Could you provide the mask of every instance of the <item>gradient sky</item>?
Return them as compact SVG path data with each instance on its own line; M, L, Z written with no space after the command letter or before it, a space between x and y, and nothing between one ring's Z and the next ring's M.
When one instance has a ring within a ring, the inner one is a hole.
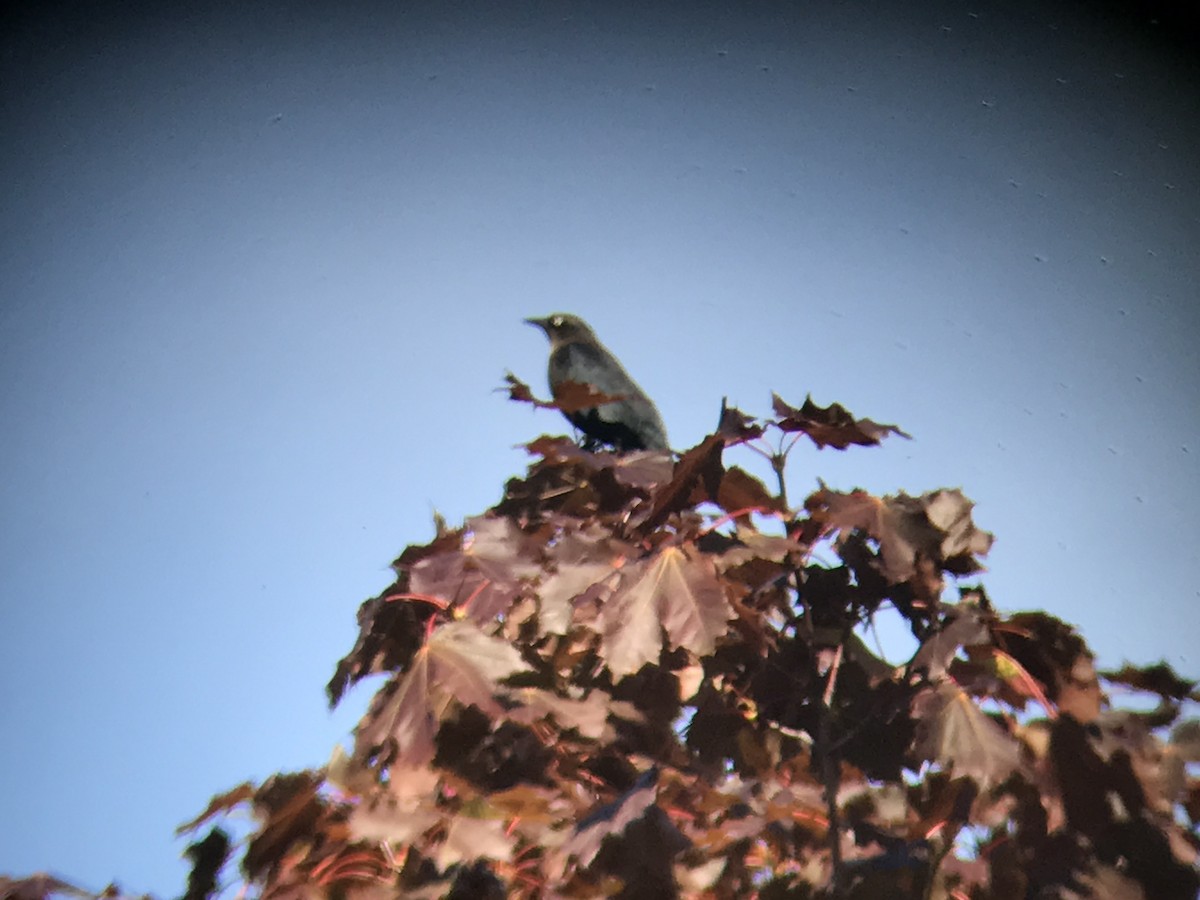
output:
M356 635L355 608L390 582L388 564L405 544L429 539L434 508L454 523L491 505L527 457L515 444L565 428L557 415L511 404L494 391L508 368L544 392L545 339L520 319L561 309L584 315L660 405L675 448L689 447L714 426L722 395L750 413L768 413L771 390L798 404L806 395L909 430L915 440L841 454L797 448L790 471L794 498L825 481L883 492L961 486L977 503L976 522L998 535L984 582L1001 609L1043 608L1079 626L1105 665L1163 659L1199 677L1200 597L1193 569L1200 529L1200 69L1171 23L1095 15L1096 4L1017 2L770 2L719 7L565 2L326 4L249 0L223 10L161 4L117 18L90 3L10 19L0 39L0 173L5 184L0 246L0 635L0 872L53 871L97 890L114 877L127 889L177 896L186 870L171 832L224 788L283 769L319 765L353 726L369 688L328 714L322 687Z

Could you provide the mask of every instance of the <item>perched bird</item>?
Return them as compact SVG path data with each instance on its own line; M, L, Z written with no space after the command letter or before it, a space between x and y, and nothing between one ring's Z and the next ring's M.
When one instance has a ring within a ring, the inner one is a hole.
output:
M652 450L669 450L664 425L654 404L628 374L613 354L598 340L590 327L580 318L570 314L556 313L542 318L530 318L525 321L542 329L550 340L548 376L551 391L557 400L565 384L574 383L586 385L601 394L619 399L595 407L563 413L586 437L588 445L607 444L620 451L643 449Z

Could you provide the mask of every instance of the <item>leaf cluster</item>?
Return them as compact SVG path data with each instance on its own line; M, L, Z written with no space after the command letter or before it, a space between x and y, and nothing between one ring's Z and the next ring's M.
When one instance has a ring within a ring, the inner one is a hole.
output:
M236 804L249 804L259 823L242 853L243 877L269 898L500 897L1022 898L1036 896L1194 897L1200 786L1185 766L1200 757L1197 723L1177 723L1180 703L1196 690L1164 666L1107 673L1110 683L1159 694L1162 702L1150 715L1111 709L1086 644L1072 627L1042 612L997 613L982 587L961 582L979 573L992 539L973 522L971 502L957 489L879 496L823 486L792 509L784 492L785 443L805 434L819 447L871 446L901 430L856 418L842 407L792 406L775 397L774 417L761 421L724 407L717 431L683 454L588 452L566 438L542 437L527 446L533 461L490 510L401 553L394 583L359 609L359 638L329 681L331 703L364 677L383 678L353 740L323 771L282 775L221 797L192 827ZM908 660L887 662L864 643L865 626L885 607L903 616L918 648ZM748 449L765 455L781 479L773 489L725 458ZM545 405L512 378L513 399Z
M718 430L682 454L589 452L558 436L529 443L530 465L491 509L404 551L394 563L395 582L358 609L359 638L329 680L331 704L363 678L379 684L350 748L320 770L283 774L224 793L183 830L194 830L236 807L249 807L257 824L241 850L241 877L257 896L274 900L371 900L396 897L893 898L1008 900L1031 897L1193 898L1196 894L1200 782L1186 767L1200 759L1200 723L1180 720L1180 708L1197 690L1164 665L1098 674L1087 645L1071 626L1041 611L1001 614L976 582L993 538L974 524L972 504L957 488L884 496L821 486L793 508L783 487L788 444L804 434L819 447L871 446L902 431L807 401L796 408L775 397L773 417L761 420L723 407ZM917 649L907 660L886 661L862 640L880 610L895 610L911 631ZM216 828L195 847L197 894L206 892L230 847ZM1149 714L1114 709L1103 682L1161 698ZM767 456L780 482L770 487L726 458L747 451ZM540 404L521 382L509 380L513 399Z

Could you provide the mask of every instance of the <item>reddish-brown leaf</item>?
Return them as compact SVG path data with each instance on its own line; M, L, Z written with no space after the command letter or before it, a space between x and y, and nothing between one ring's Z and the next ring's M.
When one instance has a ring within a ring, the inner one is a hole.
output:
M669 483L655 491L652 508L639 524L643 533L647 533L662 523L673 513L707 500L716 501L724 473L724 468L721 459L725 442L717 435L711 435L698 445L685 452L675 466L673 476Z
M631 579L639 588L643 586L646 562L626 567L621 586L605 603L601 610L599 625L602 633L601 652L611 672L617 677L633 673L648 663L657 663L662 649L662 626L657 595L651 590L631 590L625 588L625 579Z
M826 530L845 533L859 529L879 543L884 575L894 584L919 579L921 597L935 597L940 591L940 577L937 571L927 571L919 564L925 560L934 567L960 575L978 571L980 566L975 557L990 550L993 536L976 528L971 518L972 502L955 489L933 491L916 498L905 494L878 498L861 490L846 494L822 487L805 502L813 518Z
M431 803L401 802L389 794L385 793L359 802L351 812L347 821L351 838L357 841L386 842L396 845L402 845L414 841L423 833L439 823L443 817Z
M541 407L550 406L546 402L538 400L533 394L531 387L520 380L511 372L505 372L505 379L510 400L518 402L525 402Z
M429 694L429 661L427 648L422 648L414 657L407 672L396 677L377 693L356 731L355 756L363 760L378 754L386 763L416 767L427 765L433 759L438 713Z
M1094 657L1083 639L1077 634L1072 626L1047 613L1036 611L1016 612L991 624L993 639L998 648L1010 656L1045 689L1049 699L1058 702L1061 687L1073 681L1080 671L1079 664L1082 657L1088 661L1086 668L1092 667L1091 661ZM1089 677L1095 681L1094 669Z
M258 830L251 838L243 860L243 868L251 878L278 872L283 865L285 856L294 845L310 842L326 810L325 803L318 793L322 780L319 773L308 771L277 774L262 784L254 798L254 811L261 824Z
M647 663L657 662L662 648L662 632L664 628L671 648L683 647L701 656L713 653L717 638L726 633L733 612L711 559L697 551L693 545L667 547L650 557L625 567L619 585L601 609L602 653L609 668L616 676L631 674Z
M356 738L356 756L365 759L384 747L383 757L387 762L409 766L423 766L433 758L437 726L452 701L465 706L474 705L487 714L497 715L503 710L496 697L501 691L499 681L531 668L510 643L487 635L471 622L458 621L445 624L435 630L423 648L416 654L408 671L394 680L394 684L380 693L359 726Z
M1005 780L1020 764L1020 746L1017 741L979 708L973 699L952 682L945 681L922 691L913 702L913 715L917 722L914 751L920 759L937 762L953 777L963 776L972 777L984 790Z
M553 401L544 401L537 398L529 386L508 371L505 376L510 400L528 403L540 408L557 409L567 414L622 400L622 396L605 394L584 383L568 381L559 383L555 388Z
M78 897L94 897L93 893L45 873L38 873L31 876L16 879L0 875L0 900L46 900L55 895L70 895Z
M563 793L554 789L528 784L520 784L515 787L492 793L487 796L488 807L505 818L518 820L522 823L532 823L542 826L563 819L572 817L575 813L575 807Z
M637 451L620 453L609 451L592 451L583 449L568 438L543 436L524 446L528 451L542 456L548 465L571 464L588 473L608 472L619 485L641 491L647 491L670 480L675 469L671 454L661 451Z
M623 834L631 823L646 815L647 811L654 806L657 795L658 770L651 769L640 777L634 787L615 801L600 807L591 813L576 826L575 832L560 850L563 855L575 858L580 866L586 868L595 858L605 838Z
M1200 702L1200 693L1196 689L1196 682L1181 678L1166 661L1162 661L1152 665L1139 667L1126 663L1118 670L1101 670L1100 675L1111 683L1121 684L1136 690L1156 694L1166 699L1181 700L1189 699Z
M764 432L763 425L737 408L728 406L723 397L717 432L725 441L727 446L750 441L762 436Z
M808 395L801 409L791 406L782 400L776 393L772 397L774 411L777 418L774 424L785 432L800 432L808 435L818 447L832 446L838 449L844 449L852 444L867 446L878 445L890 433L906 438L911 437L896 426L876 423L869 419L857 419L839 404L835 403L826 408L818 407Z
M1200 825L1200 779L1191 779L1186 786L1182 804L1191 824L1195 828Z
M913 670L925 670L931 679L939 680L946 674L948 666L961 647L990 642L990 632L984 620L984 613L977 605L965 602L955 606L948 606L945 620L937 631L924 641L912 660Z
M482 819L459 813L450 819L445 839L440 845L434 858L439 868L443 869L461 862L483 858L504 861L510 860L516 841L505 830L505 823L499 819Z
M762 482L739 467L733 466L726 469L721 479L715 499L718 505L728 513L741 513L747 510L783 512L785 507L779 497L769 491Z
M730 541L727 548L713 557L718 569L723 572L754 560L764 560L774 563L781 563L789 559L798 563L804 555L805 550L802 545L788 537L764 534L757 532L740 529L735 539Z
M613 583L612 577L624 563L625 558L634 552L630 546L609 537L610 532L595 523L582 529L564 532L546 551L546 562L548 571L543 574L536 590L539 601L538 626L542 634L566 634L571 624L573 607L570 601L593 588Z
M427 621L436 610L430 605L395 601L388 599L403 591L401 584L397 582L379 596L364 602L358 610L359 635L352 650L340 660L327 686L327 694L331 706L336 706L349 686L369 675L405 667L421 644Z
M540 551L512 520L505 517L480 516L468 520L462 546L419 560L409 571L410 591L415 595L426 595L444 600L447 605L462 608L471 619L483 625L506 611L524 586L540 574L537 558Z
M603 393L590 384L571 381L564 381L556 384L553 391L554 401L554 406L564 413L569 414L607 404L621 401L625 399L624 395Z
M193 830L216 815L227 812L253 797L256 789L252 783L247 781L223 793L213 797L204 811L193 819L178 826L175 831L176 837Z
M528 725L550 716L562 730L575 730L583 737L595 740L610 740L614 733L608 722L610 714L614 714L617 707L609 694L599 690L594 690L582 699L567 698L539 688L522 688L513 691L509 696L520 705L516 708L508 711L507 718ZM637 719L641 718L635 711L633 717ZM624 707L620 707L622 712L627 712ZM628 719L629 715L618 716Z
M427 649L431 666L431 684L464 705L475 705L485 712L498 713L498 706L495 700L499 682L519 672L529 671L530 667L510 642L487 635L471 622L461 621L448 623L435 630L428 641Z

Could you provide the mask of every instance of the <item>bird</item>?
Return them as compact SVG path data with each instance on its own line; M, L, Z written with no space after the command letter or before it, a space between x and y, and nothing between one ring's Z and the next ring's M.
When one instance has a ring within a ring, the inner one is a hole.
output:
M585 449L594 449L600 445L608 445L620 452L636 450L669 451L665 427L657 408L645 393L628 374L615 356L599 341L591 328L583 319L569 313L555 313L541 318L528 318L523 321L543 330L550 342L548 377L551 392L557 401L567 383L583 384L600 394L618 399L593 407L564 413L568 420L585 435Z

